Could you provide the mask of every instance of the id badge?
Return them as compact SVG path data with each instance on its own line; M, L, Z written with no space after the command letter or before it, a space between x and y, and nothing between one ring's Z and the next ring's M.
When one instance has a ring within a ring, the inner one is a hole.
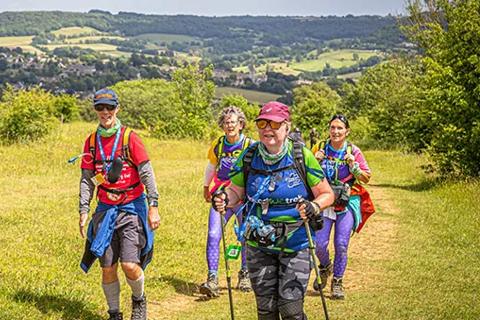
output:
M231 244L230 246L229 244L226 250L226 258L229 260L237 260L241 252L241 245L239 245Z
M93 177L91 179L95 186L98 186L106 182L104 175L102 173L98 173Z

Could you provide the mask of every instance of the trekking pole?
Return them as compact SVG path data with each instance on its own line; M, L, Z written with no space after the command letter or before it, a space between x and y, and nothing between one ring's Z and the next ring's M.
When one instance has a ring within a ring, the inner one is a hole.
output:
M222 219L221 223L222 239L223 243L223 247L225 262L227 285L229 297L230 310L231 316L231 320L234 320L234 316L233 299L232 295L231 278L231 274L229 266L229 264L227 256L226 247L225 231L224 220L226 223L226 221L222 215L221 218Z
M329 320L326 303L322 288L321 283L320 273L316 258L315 250L315 246L311 233L309 224L307 219L305 219L304 222L305 227L309 244L310 253L313 261L316 277L315 281L316 281L319 288L322 304L324 310L325 318L327 320Z

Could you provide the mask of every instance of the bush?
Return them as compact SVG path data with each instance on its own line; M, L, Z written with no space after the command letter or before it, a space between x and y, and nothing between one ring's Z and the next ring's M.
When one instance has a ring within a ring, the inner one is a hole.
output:
M51 131L59 122L55 115L56 111L56 100L54 96L40 89L35 89L28 91L22 90L17 92L11 87L7 87L0 103L0 140L4 143L9 144L19 142L26 142L39 139Z
M62 122L70 122L74 120L78 119L80 109L76 98L74 96L63 94L62 95L54 97L54 115Z

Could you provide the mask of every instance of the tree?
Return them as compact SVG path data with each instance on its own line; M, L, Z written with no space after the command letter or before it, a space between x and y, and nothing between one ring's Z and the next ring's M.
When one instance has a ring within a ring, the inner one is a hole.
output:
M210 107L214 98L215 86L212 80L213 67L211 66L202 69L196 64L189 64L184 67L177 69L172 76L172 81L181 102L181 108L185 116L182 120L182 124L185 131L185 136L190 136L198 139L203 137L207 128L213 119Z
M410 2L408 9L410 16L409 24L403 28L413 42L414 40L424 53L422 61L426 76L425 81L427 85L425 106L430 114L428 120L435 129L428 150L435 166L442 174L480 176L480 154L477 147L480 143L480 115L479 111L480 91L480 0L461 1L457 0L430 0L423 2L416 0Z
M328 85L323 82L317 82L311 85L304 85L293 89L294 103L292 116L293 124L305 132L315 127L319 132L323 132L327 126L329 118L338 111L338 107L340 102L340 98L336 92L331 89Z

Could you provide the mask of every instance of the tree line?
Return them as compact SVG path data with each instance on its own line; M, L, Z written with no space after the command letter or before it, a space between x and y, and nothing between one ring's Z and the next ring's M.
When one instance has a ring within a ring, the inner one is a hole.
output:
M398 57L367 70L357 83L347 82L333 89L324 82L319 82L294 88L292 94L293 121L305 134L313 127L320 132L326 132L329 119L333 113L344 112L351 120L353 142L369 148L386 148L426 154L431 164L424 169L435 171L440 177L480 177L480 154L476 148L480 143L480 19L480 0L462 1L438 0L426 4L419 1L411 2L408 8L409 20L403 27L403 32L420 47L422 54ZM212 67L201 68L196 65L189 65L177 70L170 80L139 80L117 83L114 87L123 99L125 123L150 130L153 135L161 138L174 137L210 138L215 132L214 118L223 102L213 104L214 83L210 81ZM15 114L15 108L7 107L15 94L9 93L3 97L0 115L0 139L5 139L6 124L14 123L6 116ZM236 103L246 110L252 120L259 108L249 104L242 97L226 97L226 103ZM29 112L30 117L41 112Z
M185 15L150 15L121 12L113 14L103 11L93 10L88 13L62 12L58 11L43 12L6 12L0 13L0 36L41 35L63 27L86 26L105 32L131 36L147 33L158 33L181 34L201 38L209 41L209 45L218 53L240 52L250 50L255 46L285 46L308 41L319 42L342 38L357 39L364 39L381 44L401 42L403 38L397 26L397 18L392 16L355 16L349 15L342 17L333 16L321 17L286 17L252 16L212 17ZM43 36L42 41L48 39Z

